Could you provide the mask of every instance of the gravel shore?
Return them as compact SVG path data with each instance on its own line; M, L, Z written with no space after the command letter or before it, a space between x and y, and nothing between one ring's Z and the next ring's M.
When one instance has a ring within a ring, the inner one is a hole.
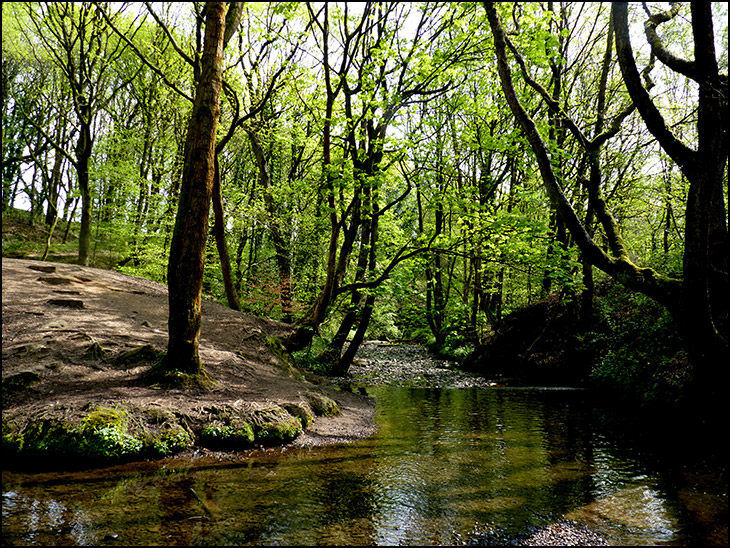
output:
M494 382L479 376L458 370L452 362L436 358L422 345L397 344L377 341L369 341L362 344L352 365L349 370L349 378L351 382L370 386L385 385L434 388L466 388L495 386Z

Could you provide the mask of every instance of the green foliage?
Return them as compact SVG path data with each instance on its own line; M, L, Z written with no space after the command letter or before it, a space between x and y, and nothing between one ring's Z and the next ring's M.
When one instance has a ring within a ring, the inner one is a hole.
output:
M22 456L31 458L54 459L72 464L114 462L141 457L145 450L144 442L127 432L128 418L126 412L114 409L100 407L87 414L76 426L60 420L41 420L30 423L22 431L4 426L3 439L3 447L9 451L8 455L12 457Z
M79 431L80 437L78 451L85 457L93 461L112 461L139 456L143 449L144 443L127 433L128 423L128 414L121 410L102 407L98 407L83 418L80 424Z
M682 396L682 392L690 378L690 369L678 335L668 312L655 302L642 295L628 292L614 284L610 284L605 295L598 299L599 312L603 322L603 329L587 332L584 341L585 345L599 350L599 359L592 369L591 380L594 385L631 400L648 405L676 403Z
M394 310L390 307L384 306L379 306L374 309L372 317L368 326L366 338L376 340L394 340L401 339L403 335L398 325L402 320L399 311Z
M179 452L189 447L193 442L192 436L182 429L174 429L166 432L156 439L153 439L151 443L151 452L160 457L167 457Z
M99 407L87 414L76 424L58 419L49 420L43 419L30 422L22 428L13 423L3 421L3 451L6 456L21 463L52 460L60 466L81 466L114 463L149 457L167 457L186 449L194 442L191 435L179 424L164 424L161 429L131 418L132 411L103 407ZM163 413L158 419L165 421L170 420L171 414ZM148 418L157 423L153 413L144 413Z
M466 339L457 335L453 334L447 337L445 341L442 345L431 345L431 350L438 355L446 359L457 362L460 362L464 360L473 353L475 349L474 342L472 339Z
M357 256L365 222L374 219L372 206L379 208L377 235L366 278L375 280L398 253L422 252L395 266L379 289L367 337L439 342L438 352L459 359L506 313L555 293L565 297L583 290L577 248L557 219L526 142L507 107L495 71L483 6L471 3L384 4L369 14L373 24L342 26L343 7L331 6L328 24L311 25L307 33L330 30L305 43L298 37L310 20L304 3L251 4L240 30L246 41L231 40L226 57L227 98L221 113L219 138L231 127L238 128L219 155L225 227L236 285L244 312L282 320L282 280L275 241L283 242L290 269L294 321L300 318L319 295L328 273L330 235L336 235L339 287L355 280ZM178 206L183 144L190 104L176 90L192 93L191 69L150 17L129 39L166 78L149 69L130 49L120 48L89 74L99 92L90 165L93 206L92 264L164 282L174 216ZM56 151L38 146L47 141L38 128L73 146L75 94L64 70L51 25L71 25L97 6L4 2L3 7L3 256L37 258L43 253L47 228L39 224L48 199ZM513 44L523 57L530 77L555 95L567 115L590 140L601 123L604 131L626 106L623 82L615 65L608 68L605 94L599 92L609 10L606 4L567 4L553 12L540 3L501 3L498 8ZM636 114L600 150L602 190L633 260L681 277L688 184L676 166L648 139ZM652 351L666 356L656 367L673 363L661 327L668 322L663 315L655 326L632 317L628 325L617 325L610 337L596 331L594 339L611 348L595 375L650 394L665 390L643 376ZM589 170L584 150L512 65L517 92L545 140L561 189L582 220L591 217L584 183ZM692 135L696 109L686 84L663 71L662 99L673 106L667 120L680 139ZM293 356L300 365L325 374L333 361L325 352L341 318L343 295L338 295L311 346ZM321 47L327 39L330 58L351 57L335 80L348 83L334 96L331 118L326 115ZM204 296L226 302L218 252L211 236L207 245ZM68 243L60 243L67 223L58 222L49 260L74 260L79 210L70 221ZM79 191L72 162L61 162L59 211L68 217ZM10 197L29 202L34 212L22 218L36 229L5 230ZM85 29L104 39L76 42L69 59L82 44L116 47L118 38L101 20ZM255 132L264 148L270 181L263 185L247 131ZM208 385L209 379L175 372L155 381L178 386ZM195 50L191 20L171 30L181 50ZM661 27L680 50L690 39L679 18ZM131 28L134 10L112 15L122 34ZM629 325L653 338L651 345L630 344ZM322 139L324 122L331 122L331 148L325 163ZM403 30L423 16L418 39ZM720 40L720 65L727 67L727 40ZM585 226L602 246L601 227ZM342 247L346 232L356 233L349 250ZM718 39L727 35L727 24L717 26ZM33 159L13 160L39 148ZM356 34L344 41L341 33L346 27ZM373 204L365 205L366 189L372 190ZM344 51L344 44L363 44L354 51ZM288 59L288 43L300 46Z
M329 346L329 340L320 336L316 335L312 338L311 342L306 348L290 353L296 366L309 370L315 373L324 375L328 374L331 365L330 361L326 361L321 358L327 350Z
M233 422L229 424L214 424L206 426L200 431L199 438L200 443L206 447L220 449L224 448L233 449L238 449L250 446L254 441L254 433L251 424L243 422Z
M138 457L143 448L143 442L126 433L120 432L116 427L104 427L90 431L85 431L80 446L80 450L83 456L95 461L111 461L122 460L132 457Z

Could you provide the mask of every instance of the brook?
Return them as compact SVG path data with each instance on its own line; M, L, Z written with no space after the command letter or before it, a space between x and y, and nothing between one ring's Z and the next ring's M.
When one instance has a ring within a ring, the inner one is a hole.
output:
M581 391L553 389L478 388L451 389L383 386L367 389L376 400L378 434L348 445L254 453L237 463L216 464L205 460L170 460L81 473L27 474L3 472L2 534L4 544L69 545L396 544L427 545L517 539L556 521L569 520L598 533L612 545L697 544L727 544L727 472L712 455L724 444L725 431L708 440L692 428L674 427L662 433L636 435L638 430L626 417L616 420L592 402L590 395Z

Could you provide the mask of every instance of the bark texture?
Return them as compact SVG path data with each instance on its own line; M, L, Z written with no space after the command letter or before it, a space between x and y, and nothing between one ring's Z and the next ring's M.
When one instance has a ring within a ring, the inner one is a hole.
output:
M222 62L225 27L226 2L207 2L205 8L205 34L200 76L196 89L193 111L188 125L180 199L171 246L168 267L169 302L169 339L165 367L166 371L178 371L191 375L203 373L198 350L201 326L201 304L205 249L208 231L209 211L215 176L215 143L220 110L220 97L222 85Z

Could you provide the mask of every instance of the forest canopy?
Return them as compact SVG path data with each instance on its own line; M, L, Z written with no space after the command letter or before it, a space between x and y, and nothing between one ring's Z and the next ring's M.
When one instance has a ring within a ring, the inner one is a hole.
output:
M596 285L609 278L659 303L670 313L702 380L726 373L728 330L727 3L497 2L229 2L3 2L2 43L3 215L15 208L30 210L30 220L53 233L58 220L79 222L76 259L171 284L180 268L169 265L180 221L200 219L201 291L242 311L298 324L300 336L286 342L293 351L316 342L330 372L345 372L354 352L365 337L428 341L442 348L471 348L488 339L507 313L551 295L579 303L583 314L593 314ZM194 207L186 199L193 138L205 131L212 135L205 200ZM208 70L214 37L221 56L216 78ZM214 117L213 127L192 123L198 115ZM63 246L50 238L44 257Z

